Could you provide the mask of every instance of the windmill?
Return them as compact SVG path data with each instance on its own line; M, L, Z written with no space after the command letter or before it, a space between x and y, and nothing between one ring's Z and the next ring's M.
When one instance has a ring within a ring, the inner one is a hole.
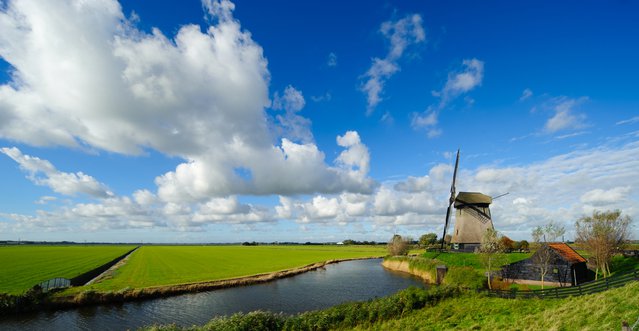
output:
M456 178L459 162L459 151L458 149L450 192L449 205L447 210L442 240L441 249L443 250L446 233L450 220L451 209L456 208L455 225L451 241L455 250L472 251L480 245L483 234L489 229L494 229L491 217L489 206L492 202L493 198L478 192L460 192L456 195ZM507 193L494 198L498 198L509 193Z

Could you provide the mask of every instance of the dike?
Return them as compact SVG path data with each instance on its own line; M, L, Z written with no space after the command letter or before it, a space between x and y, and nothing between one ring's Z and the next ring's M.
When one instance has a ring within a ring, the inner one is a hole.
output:
M407 273L419 277L429 283L434 284L435 280L430 272L410 267L410 262L408 259L402 260L397 260L387 259L382 262L383 267L389 270Z

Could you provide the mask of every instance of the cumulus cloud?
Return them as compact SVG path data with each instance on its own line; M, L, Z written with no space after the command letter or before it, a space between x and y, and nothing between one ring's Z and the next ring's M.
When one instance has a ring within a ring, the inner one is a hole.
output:
M286 87L281 97L277 91L274 95L272 108L276 110L283 110L285 114L277 114L275 117L275 126L271 128L281 137L285 137L295 142L310 143L314 141L310 126L311 126L311 121L304 117L297 114L304 108L306 103L304 98L302 92L290 85Z
M389 78L393 76L400 69L398 61L403 55L406 49L411 45L421 43L426 40L421 16L417 14L412 14L396 21L386 21L380 26L380 31L389 43L388 52L384 58L373 58L371 66L364 75L366 80L361 88L367 95L367 115L371 114L382 99L384 87Z
M433 138L441 135L442 130L437 127L439 113L455 99L461 95L470 91L481 85L484 73L484 62L474 58L463 60L461 69L449 73L447 80L444 86L441 90L432 92L433 96L438 97L439 101L437 104L431 105L422 113L413 113L411 123L413 129L426 129L428 138ZM473 101L467 103L472 105L475 100L469 99Z
M72 196L81 193L94 197L103 198L114 195L105 184L99 182L93 177L81 172L72 173L62 172L56 169L49 161L23 154L17 147L8 148L4 148L0 148L0 152L6 155L18 163L21 169L27 173L27 178L34 183L38 185L47 186L57 193ZM56 198L48 197L42 197L41 203L54 200Z
M182 26L172 38L155 28L149 33L140 30L122 14L122 9L116 1L91 2L68 0L54 3L47 1L13 1L6 4L0 14L0 56L13 66L13 81L0 87L0 137L36 146L88 147L117 153L140 154L147 148L185 160L176 169L157 178L158 198L173 201L188 199L204 200L210 197L237 194L295 194L348 191L359 192L371 190L372 181L358 174L354 179L348 169L327 164L324 155L312 142L308 120L296 114L305 104L302 93L290 86L273 102L285 112L279 116L282 137L273 145L269 122L264 110L271 104L268 90L270 75L262 49L233 16L234 5L227 0L202 2L212 25L203 28L190 24ZM77 181L88 180L76 173Z

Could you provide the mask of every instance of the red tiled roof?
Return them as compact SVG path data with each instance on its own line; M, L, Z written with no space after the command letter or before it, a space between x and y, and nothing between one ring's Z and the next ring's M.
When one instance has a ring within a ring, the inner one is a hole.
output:
M570 263L575 263L586 262L586 259L579 254L573 249L565 243L550 243L549 246Z

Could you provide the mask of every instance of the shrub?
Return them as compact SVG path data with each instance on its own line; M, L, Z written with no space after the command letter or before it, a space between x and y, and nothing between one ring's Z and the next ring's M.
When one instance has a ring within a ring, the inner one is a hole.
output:
M395 234L389 242L387 247L389 254L393 256L406 255L408 254L409 248L410 238L402 238L402 236Z
M261 331L278 330L282 329L285 319L285 317L281 314L277 314L261 311L255 311L246 314L238 313L228 317L221 317L215 318L205 325L205 329L211 330L228 331Z

